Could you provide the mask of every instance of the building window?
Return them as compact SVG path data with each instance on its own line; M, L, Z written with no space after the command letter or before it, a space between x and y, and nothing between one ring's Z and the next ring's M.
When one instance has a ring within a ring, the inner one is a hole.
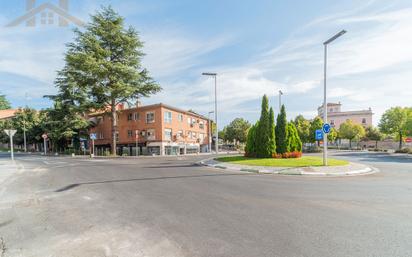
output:
M202 129L204 129L204 124L202 120L199 124L199 128Z
M192 139L192 132L190 131L187 132L187 137L190 139Z
M115 135L116 139L116 142L119 142L119 132L117 131Z
M330 123L333 128L334 124L335 126L334 121L335 120L331 120Z
M178 120L179 122L183 122L183 114L178 114Z
M197 136L195 132L192 132L192 138L195 139L196 139L196 135Z
M140 117L139 113L135 113L133 114L134 118L135 121L140 120Z
M183 138L183 131L181 130L180 129L177 133L177 139L179 139Z
M167 123L171 123L172 121L172 112L168 111L165 111L164 114L164 122Z
M146 123L154 123L155 121L155 113L153 112L149 112L147 113L146 114Z
M190 126L191 124L191 118L189 116L187 119L187 122Z
M366 124L366 118L362 118L362 124Z
M96 135L96 139L104 139L104 136L102 132L97 132Z
M153 129L148 129L147 132L147 139L150 140L155 140L155 130Z
M133 136L133 131L132 130L128 130L128 138L134 137Z
M129 113L127 117L127 120L130 121L133 119L133 114L131 113Z
M165 129L164 134L165 132L165 140L171 141L172 139L172 129Z

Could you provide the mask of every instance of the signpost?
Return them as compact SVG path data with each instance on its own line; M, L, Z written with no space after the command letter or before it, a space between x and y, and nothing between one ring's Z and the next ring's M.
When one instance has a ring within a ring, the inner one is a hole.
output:
M44 154L46 157L47 153L47 142L48 136L45 132L42 136L42 137L44 141Z
M323 138L323 131L319 129L315 131L315 140L318 141L322 140Z
M325 123L322 128L322 129L325 134L329 134L331 130L331 125L327 123Z
M7 129L3 131L10 137L10 142L11 154L11 158L14 162L14 156L13 141L13 137L17 131L15 130L8 129L7 131Z
M95 151L94 142L97 138L97 137L96 133L92 133L91 135L90 133L90 138L92 141L92 151L91 156L94 157Z
M138 146L139 132L138 130L135 130L135 134L136 144L136 156L138 156L138 148L139 150Z

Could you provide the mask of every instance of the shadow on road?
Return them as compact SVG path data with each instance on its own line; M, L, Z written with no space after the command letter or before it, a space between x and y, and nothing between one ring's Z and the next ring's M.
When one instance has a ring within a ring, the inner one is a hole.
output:
M198 175L176 176L158 177L146 178L124 179L120 180L116 180L96 181L77 183L71 184L56 190L54 191L57 192L64 192L83 185L93 185L97 184L116 183L123 182L144 181L162 180L171 179L175 179L196 178L208 177L227 176L240 176L255 175L257 174L243 173L221 173L217 174L210 174Z

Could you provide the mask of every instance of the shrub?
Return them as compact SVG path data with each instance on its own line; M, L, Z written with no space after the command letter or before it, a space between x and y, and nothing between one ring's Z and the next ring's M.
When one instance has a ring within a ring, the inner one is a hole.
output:
M404 149L396 150L395 153L406 153L404 154L412 153L412 149L410 148L402 148Z
M295 152L288 152L281 154L276 153L272 154L272 158L278 159L282 159L283 157L283 159L294 158L298 158L302 157L302 153L298 151L293 151Z

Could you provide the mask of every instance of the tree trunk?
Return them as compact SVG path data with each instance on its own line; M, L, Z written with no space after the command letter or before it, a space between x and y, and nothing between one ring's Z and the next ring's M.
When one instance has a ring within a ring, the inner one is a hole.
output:
M112 116L111 121L112 133L112 137L111 152L113 156L116 156L117 152L116 153L117 147L117 126L117 119L116 106L114 101L112 101L111 108L111 114Z
M402 137L402 133L399 133L399 150L403 149L402 148L402 144L403 138Z
M351 139L349 140L350 146L349 144L349 149L351 149L351 144L352 140Z
M378 141L375 141L375 149L378 149Z

